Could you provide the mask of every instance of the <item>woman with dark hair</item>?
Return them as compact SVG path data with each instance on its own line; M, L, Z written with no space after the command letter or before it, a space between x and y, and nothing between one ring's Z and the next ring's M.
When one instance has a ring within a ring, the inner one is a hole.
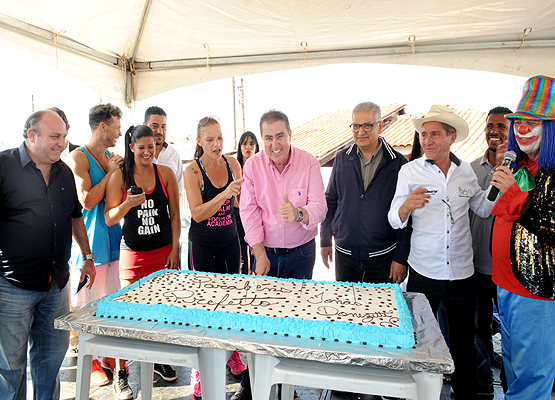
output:
M249 274L254 264L254 256L250 251L249 247L245 240L245 234L241 219L240 218L238 204L235 205L234 210L236 214L237 230L239 235L241 254L241 273L245 274ZM237 154L237 159L242 169L248 158L259 152L259 145L256 137L253 132L247 131L241 135L238 143Z
M412 149L410 156L408 158L409 161L413 161L422 156L424 152L423 151L420 143L418 131L415 131Z
M189 233L189 269L199 271L234 274L239 273L241 256L235 216L233 206L235 199L239 194L242 181L242 172L238 161L234 157L226 158L223 154L223 137L219 120L213 116L207 116L200 120L197 127L197 145L195 151L195 160L185 169L184 180L186 193L192 218ZM246 368L240 359L238 353L234 352L227 364L233 374L238 375ZM192 368L191 373L191 384L194 396L198 397L202 396L199 372Z
M148 275L164 268L179 269L179 240L181 228L179 201L179 190L176 176L170 168L153 163L155 144L153 131L146 125L131 126L125 134L125 156L122 168L114 172L107 183L106 192L105 220L107 225L111 226L118 223L123 219L122 238L120 248L119 273L122 288L127 286ZM154 371L166 380L172 381L178 378L172 366L155 364Z
M237 154L237 159L242 169L245 162L253 155L259 152L259 144L257 139L253 132L249 131L245 131L241 136L238 143Z
M147 126L139 125L129 129L125 135L126 152L122 169L113 174L107 184L105 219L109 227L124 219L119 268L122 287L126 286L151 273L166 267L178 269L179 239L181 228L179 204L179 192L175 175L170 168L152 163L155 146L153 131Z

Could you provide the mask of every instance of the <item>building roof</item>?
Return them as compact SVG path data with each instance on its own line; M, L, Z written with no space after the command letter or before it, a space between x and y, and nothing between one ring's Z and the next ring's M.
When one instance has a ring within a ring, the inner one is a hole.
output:
M324 114L292 130L292 144L311 153L319 160L322 166L335 157L340 150L349 146L352 142L352 132L350 128L352 110L341 110ZM421 118L424 114L403 115L405 104L397 103L381 107L383 120L389 118L393 121L385 127L382 136L390 145L403 154L408 154L412 149L415 130L411 121L415 118ZM465 140L452 146L451 150L463 160L472 161L485 153L487 147L483 135L487 113L483 111L468 109L460 109L452 107L458 115L465 119L469 126L469 135Z

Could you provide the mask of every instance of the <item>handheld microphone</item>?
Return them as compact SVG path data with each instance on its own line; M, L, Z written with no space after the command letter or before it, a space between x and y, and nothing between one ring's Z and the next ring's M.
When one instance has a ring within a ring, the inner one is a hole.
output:
M504 159L501 165L504 166L508 166L513 162L516 160L516 153L513 151L507 151L504 155ZM497 197L499 193L499 189L497 187L493 186L490 190L489 195L488 193L487 199L490 201L494 201Z

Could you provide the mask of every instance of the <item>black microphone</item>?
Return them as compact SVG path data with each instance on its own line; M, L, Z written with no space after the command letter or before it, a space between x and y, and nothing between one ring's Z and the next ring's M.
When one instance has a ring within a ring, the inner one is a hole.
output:
M504 166L508 166L513 162L516 160L516 153L513 151L507 151L504 155L504 159L501 165ZM499 189L497 187L493 186L490 190L489 195L488 193L487 199L490 201L495 201L499 193Z

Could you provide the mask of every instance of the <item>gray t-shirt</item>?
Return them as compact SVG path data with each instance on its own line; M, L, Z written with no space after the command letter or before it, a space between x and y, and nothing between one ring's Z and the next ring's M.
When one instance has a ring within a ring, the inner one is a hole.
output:
M492 275L491 237L493 220L493 214L486 218L482 218L478 216L470 210L469 212L471 233L473 241L473 249L474 255L473 259L475 271L483 274ZM486 154L470 163L477 177L480 187L484 190L489 187L495 169L488 160L487 151Z

